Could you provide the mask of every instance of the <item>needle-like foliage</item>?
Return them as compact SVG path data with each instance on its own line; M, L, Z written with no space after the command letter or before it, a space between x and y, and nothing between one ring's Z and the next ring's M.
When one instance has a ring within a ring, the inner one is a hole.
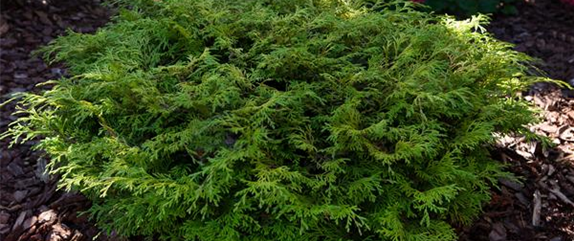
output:
M375 1L343 0L141 0L125 2L131 6L120 11L113 23L93 34L72 33L55 41L44 50L49 60L66 62L72 76L52 81L53 89L41 94L22 94L20 117L4 135L18 142L40 137L38 148L51 156L51 172L61 174L61 187L80 191L93 200L92 215L104 229L126 235L156 236L164 240L305 240L456 240L452 224L468 224L481 210L481 205L489 200L489 189L498 177L505 176L500 164L489 158L489 146L493 141L493 133L524 132L524 125L534 120L529 106L514 96L528 81L523 63L529 59L490 37L481 27L482 18L458 21L415 11L406 2L389 4Z

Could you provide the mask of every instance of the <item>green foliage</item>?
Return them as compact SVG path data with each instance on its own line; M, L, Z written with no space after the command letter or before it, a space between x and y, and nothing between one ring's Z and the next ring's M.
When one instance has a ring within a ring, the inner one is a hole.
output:
M449 13L454 14L460 16L468 16L479 13L500 13L508 15L517 13L517 9L514 5L518 0L424 0L425 4L429 5L434 11L444 13Z
M20 117L3 136L14 138L16 143L40 137L37 147L51 157L51 172L61 174L61 187L81 191L95 202L90 211L101 227L127 235L145 235L170 240L456 240L452 224L469 224L489 198L489 188L498 177L505 176L500 164L489 158L489 146L493 141L493 133L526 132L524 125L534 120L529 106L513 95L528 83L523 63L529 59L490 37L480 26L482 18L460 21L436 17L413 10L409 4L364 4L360 1L302 0L161 0L129 1L130 10L122 10L110 25L91 35L74 33L58 39L43 51L53 61L66 61L72 77L51 81L54 89L38 94L22 94Z

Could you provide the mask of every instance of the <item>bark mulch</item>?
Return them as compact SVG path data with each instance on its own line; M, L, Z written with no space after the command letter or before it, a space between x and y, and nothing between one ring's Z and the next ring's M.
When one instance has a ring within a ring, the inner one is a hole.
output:
M460 229L461 240L488 240L493 241L516 240L546 240L559 241L574 240L574 98L574 91L561 90L550 85L541 85L524 97L542 109L540 115L542 122L531 127L532 131L549 138L555 147L544 147L541 143L518 136L501 136L496 149L492 152L494 157L508 164L508 169L521 179L521 183L508 180L500 180L500 188L492 191L492 201L483 208L485 212L473 225ZM48 161L40 154L29 149L34 142L8 149L8 142L0 140L0 241L29 240L92 240L95 236L100 240L117 240L117 238L98 235L99 231L82 215L76 213L90 207L90 202L80 195L56 190L57 177L45 175L43 171ZM25 91L39 91L35 84L65 75L67 71L60 65L49 66L31 52L57 36L65 34L66 29L82 32L92 32L107 22L111 13L108 9L98 5L98 1L80 0L52 0L45 5L39 0L30 0L36 4L19 5L13 4L14 0L0 0L2 4L0 19L0 102L8 99L11 93ZM526 0L518 5L520 14L516 16L493 16L493 22L488 28L497 38L516 44L516 49L542 60L537 66L548 73L549 77L567 81L574 79L574 8L564 5L558 0ZM6 130L8 123L15 119L11 114L14 110L13 103L0 108L0 132Z
M44 170L48 161L36 152L30 150L32 143L8 149L8 140L2 140L0 146L0 240L6 241L67 240L91 240L100 232L90 224L85 216L78 215L76 211L84 211L91 203L81 195L56 191L56 177L45 175ZM64 35L67 29L80 32L93 32L108 21L110 12L94 1L56 0L42 4L41 0L20 1L21 5L14 0L2 0L0 22L0 102L6 101L13 92L38 91L35 84L65 75L65 70L59 65L49 66L38 57L31 54L32 51L47 43L57 36ZM10 114L14 111L14 103L0 108L0 133L5 131L9 122L16 118Z
M517 5L519 14L514 16L504 16L500 15L494 16L488 30L495 35L498 39L515 44L515 49L543 61L537 66L547 73L550 78L568 81L574 78L574 7L560 2L559 0L524 0Z
M523 136L500 136L497 147L492 156L508 165L508 170L521 179L521 183L508 180L499 180L500 189L492 191L492 201L484 208L484 214L470 227L465 229L460 240L484 240L497 241L514 240L518 241L527 240L541 240L561 241L574 240L574 168L572 164L574 160L574 100L563 98L560 90L556 88L524 97L543 110L539 114L542 121L530 127L531 131L547 138L554 146L546 146L539 141L529 140Z
M528 140L524 137L516 136L501 137L493 156L509 165L508 170L520 178L522 183L518 183L507 180L500 180L500 190L493 190L491 203L483 208L485 212L471 227L465 229L460 240L488 240L493 241L516 240L544 240L559 241L574 240L574 98L574 91L570 90L560 89L553 85L541 84L534 87L525 98L541 109L540 116L543 121L529 128L534 132L547 138L555 147L545 147L539 142ZM515 44L515 49L538 59L537 67L547 73L548 77L574 83L574 7L565 5L558 0L527 0L518 4L519 16L493 16L493 22L487 27L497 38Z

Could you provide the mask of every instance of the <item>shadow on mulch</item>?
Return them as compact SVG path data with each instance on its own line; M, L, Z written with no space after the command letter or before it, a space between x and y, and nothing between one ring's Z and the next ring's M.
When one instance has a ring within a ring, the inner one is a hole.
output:
M499 138L496 149L493 153L493 157L507 164L508 170L523 180L521 184L506 180L500 180L500 189L492 191L492 200L484 209L485 213L470 227L465 229L461 235L461 240L488 240L493 241L514 240L518 241L527 240L546 240L559 241L574 240L574 100L563 98L560 89L554 88L525 98L541 109L540 116L542 122L531 126L530 130L537 134L548 138L555 146L545 148L540 142L530 141L521 136L504 136Z
M525 0L518 3L517 7L520 14L513 16L495 15L491 23L488 27L488 30L501 40L516 44L516 50L542 60L537 66L548 74L550 78L566 81L574 79L574 6L570 6L560 2L560 0Z
M91 240L100 232L83 216L78 216L76 212L85 210L91 205L89 201L80 195L56 191L57 178L48 176L43 173L47 160L43 159L40 154L29 150L33 142L8 149L8 140L2 140L0 154L0 236L0 240L7 241L20 240L24 241L45 240ZM60 65L49 66L39 58L31 55L32 51L61 35L68 29L78 32L93 32L107 22L111 11L100 6L99 1L77 0L52 0L43 5L41 0L1 0L0 33L0 102L7 100L12 93L26 91L39 91L35 84L52 79L57 79L66 74L65 69ZM10 114L14 111L14 102L0 108L0 133L5 131L9 122L16 118Z

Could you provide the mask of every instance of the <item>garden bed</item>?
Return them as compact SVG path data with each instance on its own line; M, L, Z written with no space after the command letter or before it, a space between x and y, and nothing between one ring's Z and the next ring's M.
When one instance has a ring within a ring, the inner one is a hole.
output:
M573 157L574 145L569 136L574 126L574 92L570 90L560 90L556 86L547 84L537 84L529 93L528 99L543 110L541 114L542 122L532 127L532 131L550 138L558 146L550 150L541 149L540 144L528 142L522 138L504 138L497 154L499 159L508 163L512 172L524 178L522 186L511 182L503 182L500 190L493 192L493 198L490 204L486 206L484 215L463 236L462 240L574 240L574 205L567 202L574 199L574 176ZM513 16L496 15L488 28L498 39L516 44L515 49L541 60L535 65L548 74L550 78L571 82L574 78L574 15L574 8L566 5L557 0L532 0L518 3L519 15ZM540 220L537 225L533 225L533 218ZM534 212L537 205L542 208Z
M91 240L100 232L90 224L85 216L78 216L76 212L85 210L91 203L81 195L56 191L57 177L48 177L42 173L48 161L39 154L30 150L30 145L21 145L8 149L8 140L2 140L0 154L0 240L8 241L15 240ZM11 1L3 1L0 25L0 102L5 101L11 93L25 91L38 91L34 84L65 75L65 69L60 65L48 65L38 57L31 54L33 50L47 43L56 37L65 34L66 29L82 32L92 32L106 23L110 13L108 9L99 6L97 2L85 1L56 1L47 5L39 3L20 6ZM10 114L14 111L14 104L11 103L0 108L0 132L4 132L9 122L16 118Z
M561 91L551 86L540 86L526 97L545 110L541 114L545 121L531 128L535 132L548 136L559 145L553 150L545 150L520 138L503 138L497 151L492 155L509 164L509 170L524 178L523 185L506 180L501 181L501 189L493 191L493 198L490 204L484 208L485 212L473 226L461 229L461 240L570 240L574 238L574 204L569 204L568 200L574 201L574 170L571 159L574 152L574 101L563 97L571 97L570 91ZM0 144L3 148L0 153L0 240L90 240L98 234L98 230L83 216L76 215L77 211L85 210L91 203L80 195L56 191L56 177L47 177L41 173L47 162L38 154L30 150L30 145L23 145L7 150L8 141L4 140ZM0 47L2 51L0 59L0 95L4 101L12 92L27 91L38 91L33 87L37 83L67 74L61 65L50 66L29 53L63 33L68 28L81 32L92 32L105 23L110 15L109 11L93 2L60 0L51 5L22 7L5 5L0 26ZM518 4L519 16L496 16L489 28L498 38L517 44L516 49L544 60L538 66L553 78L567 81L574 77L574 10L557 1L540 0L533 2L526 2ZM8 123L15 118L9 115L14 111L14 105L10 104L0 108L0 133L5 130ZM101 235L100 240L112 239Z

